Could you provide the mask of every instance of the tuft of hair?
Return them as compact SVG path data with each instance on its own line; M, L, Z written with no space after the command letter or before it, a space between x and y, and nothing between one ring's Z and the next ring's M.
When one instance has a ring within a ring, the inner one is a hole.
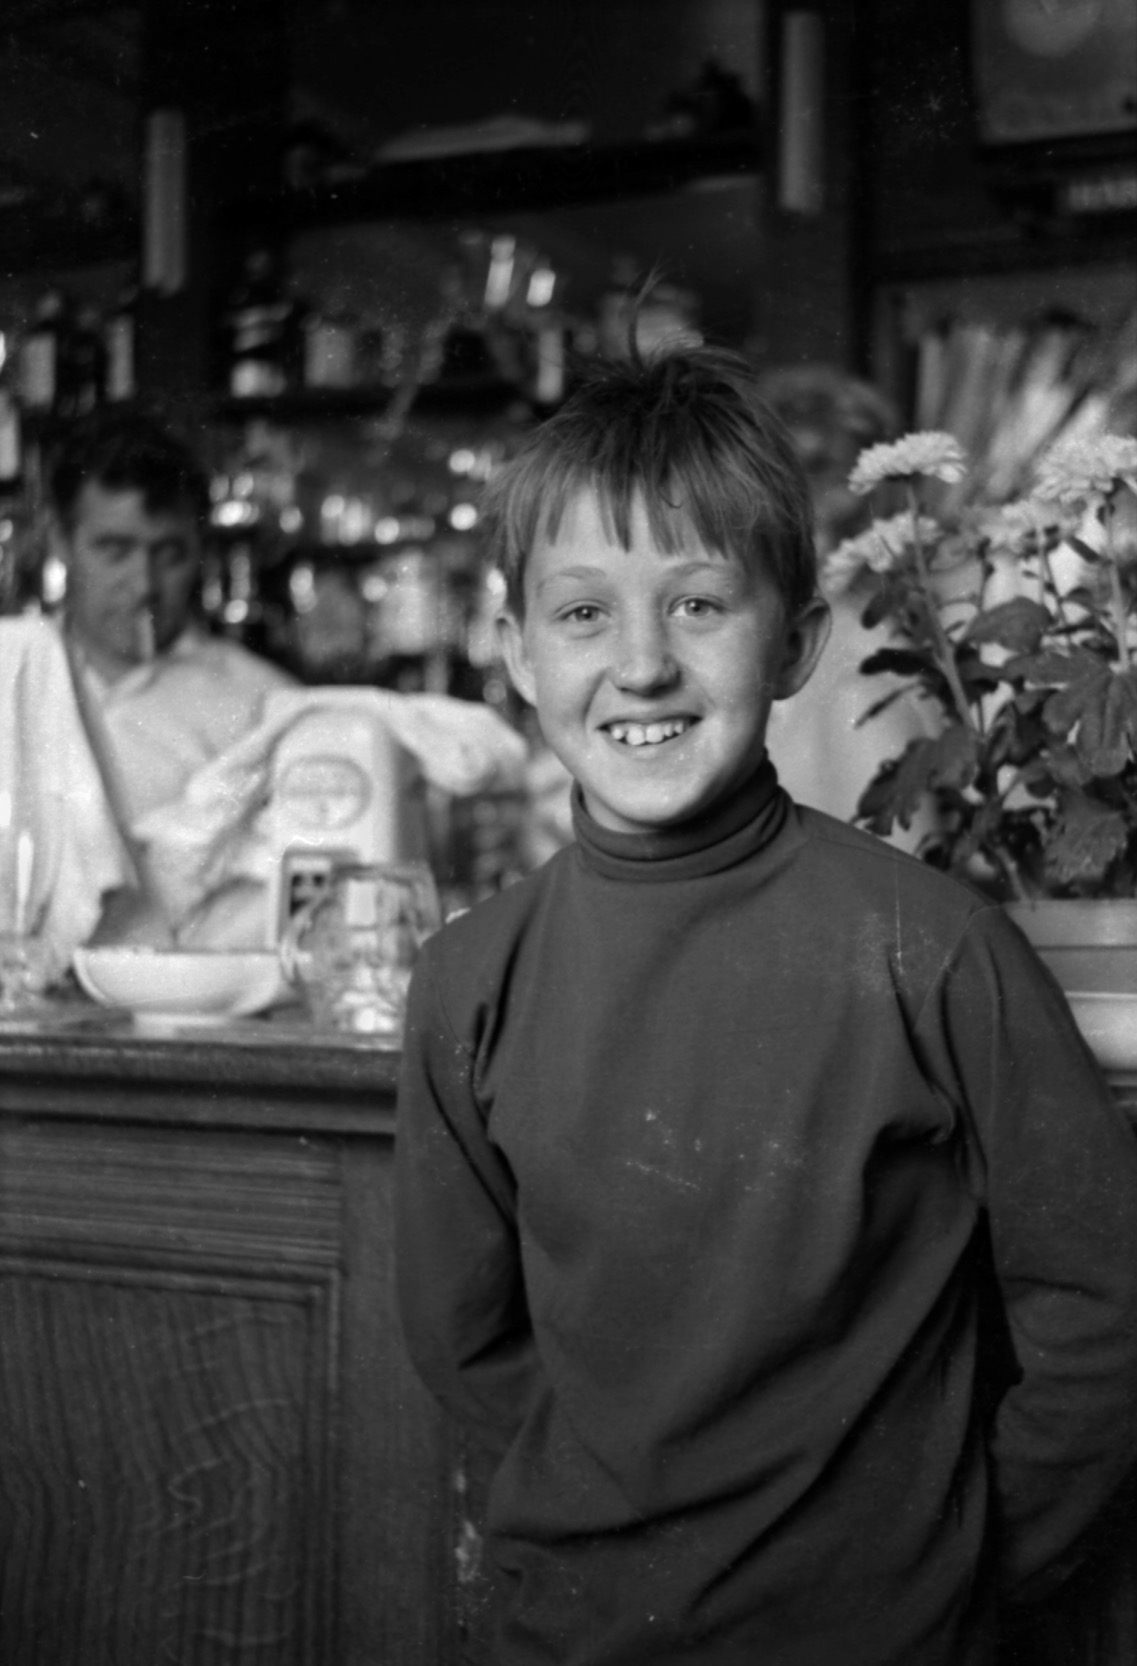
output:
M487 483L480 509L487 550L504 577L508 607L518 619L524 615L524 563L538 538L555 542L567 508L581 493L595 493L606 528L625 550L630 548L633 508L642 501L654 541L668 554L680 551L693 532L707 550L765 566L778 586L788 611L795 615L817 592L817 576L812 503L807 480L788 430L758 394L754 371L743 357L725 348L697 347L586 362L567 401L528 436L515 456Z
M208 476L189 446L148 414L128 408L96 412L79 420L65 434L54 453L50 470L50 496L54 509L65 525L71 525L77 501L84 484L91 482L113 491L138 490L149 513L189 509L200 526L208 516L210 500Z

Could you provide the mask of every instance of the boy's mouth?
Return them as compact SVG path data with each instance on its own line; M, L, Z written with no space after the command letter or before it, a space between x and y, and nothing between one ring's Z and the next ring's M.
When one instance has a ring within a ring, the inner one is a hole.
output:
M613 740L632 747L657 746L684 734L692 728L696 720L690 717L674 717L647 723L627 721L615 721L603 726Z

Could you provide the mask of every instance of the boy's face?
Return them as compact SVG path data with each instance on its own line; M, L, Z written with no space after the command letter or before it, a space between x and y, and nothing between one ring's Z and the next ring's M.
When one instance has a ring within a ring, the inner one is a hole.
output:
M692 531L676 554L664 553L653 540L642 503L635 504L630 551L608 535L595 495L584 492L569 506L555 543L538 540L525 566L525 620L506 615L501 622L503 650L512 679L522 696L535 706L546 740L581 786L587 809L599 824L615 831L638 832L682 823L718 802L754 770L762 758L770 704L796 692L807 681L828 635L828 608L818 599L789 622L779 591L769 574L707 550Z

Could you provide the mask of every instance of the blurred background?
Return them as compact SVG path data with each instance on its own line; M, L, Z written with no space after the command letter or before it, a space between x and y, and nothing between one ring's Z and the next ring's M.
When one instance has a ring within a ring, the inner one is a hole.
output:
M489 628L498 599L478 548L478 489L522 434L562 397L579 357L626 345L630 299L652 273L657 283L639 324L644 339L712 340L737 347L773 377L821 489L855 456L833 377L870 383L899 427L948 427L967 447L988 490L1012 496L1034 456L1092 401L1103 425L1133 432L1137 381L1137 40L1129 0L985 0L931 8L911 0L419 0L7 0L0 60L0 612L56 606L59 586L42 533L42 473L59 426L101 401L136 400L176 422L207 454L214 481L212 544L201 600L212 629L238 637L312 682L364 682L449 692L511 708Z

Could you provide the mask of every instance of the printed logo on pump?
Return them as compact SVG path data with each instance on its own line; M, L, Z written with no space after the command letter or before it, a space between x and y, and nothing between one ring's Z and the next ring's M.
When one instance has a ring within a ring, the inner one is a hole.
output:
M288 814L297 828L322 831L341 829L359 818L368 808L372 795L372 784L362 769L352 759L328 754L316 754L293 761L282 773L275 786L275 796L278 806Z

